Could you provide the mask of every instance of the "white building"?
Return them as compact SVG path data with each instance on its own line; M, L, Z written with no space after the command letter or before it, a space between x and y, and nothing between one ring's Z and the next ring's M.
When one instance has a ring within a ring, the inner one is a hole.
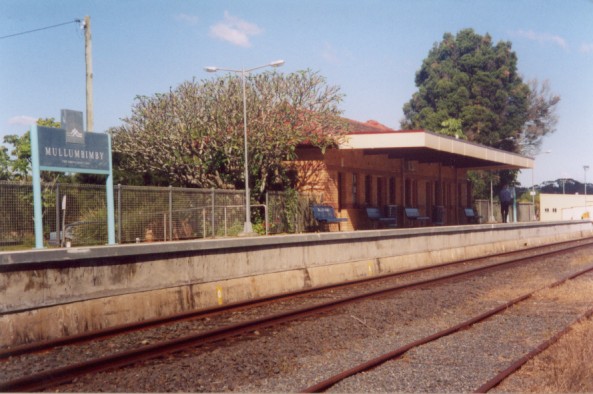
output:
M546 194L542 193L540 196L540 221L575 220L593 218L593 195L565 194Z

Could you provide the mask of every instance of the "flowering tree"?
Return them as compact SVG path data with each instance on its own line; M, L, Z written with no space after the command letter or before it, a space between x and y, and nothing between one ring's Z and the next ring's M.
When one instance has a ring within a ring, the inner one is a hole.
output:
M137 173L148 173L168 180L172 185L208 188L244 188L244 139L242 82L240 76L228 75L211 80L187 81L167 93L137 98L130 117L123 120L123 126L110 129L113 139L113 149L119 155L119 168ZM286 75L275 72L266 72L247 77L246 81L249 170L251 186L255 193L260 194L269 189L286 187L288 182L283 162L294 159L298 144L309 143L324 150L337 143L345 132L346 126L338 106L343 97L337 87L327 85L324 78L317 73L307 70Z

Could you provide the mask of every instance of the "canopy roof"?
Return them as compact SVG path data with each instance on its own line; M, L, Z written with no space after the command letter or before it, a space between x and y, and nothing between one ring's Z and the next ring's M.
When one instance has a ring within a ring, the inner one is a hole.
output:
M412 160L424 163L433 163L438 162L444 165L460 168L486 170L534 168L534 160L531 158L459 139L422 130L403 130L397 131L373 121L362 123L352 121L352 132L347 135L344 142L338 146L341 151L350 149L363 150L365 154L372 155L379 154L386 155L390 158Z

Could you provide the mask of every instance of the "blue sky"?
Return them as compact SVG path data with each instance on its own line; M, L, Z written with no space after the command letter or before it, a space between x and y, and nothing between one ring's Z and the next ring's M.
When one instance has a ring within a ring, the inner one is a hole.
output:
M346 97L341 106L346 117L361 121L373 119L398 130L403 115L402 108L416 90L414 83L415 74L434 43L440 41L445 32L456 33L463 28L473 28L479 35L490 34L494 41L510 41L519 59L518 68L525 81L532 79L549 80L552 90L562 97L558 110L559 120L557 131L545 140L541 154L536 157L535 183L565 177L584 181L583 165L593 165L593 0L237 0L0 0L0 37L75 20L90 15L93 52L95 131L100 132L121 124L120 119L129 115L136 96L164 92L186 80L214 78L202 69L211 65L235 69L255 67L281 58L287 62L279 71L290 72L309 68L324 75L330 84L339 86ZM61 109L85 110L84 34L77 23L0 40L0 136L25 133L32 121L40 117L53 117L59 120ZM526 169L518 178L524 185L531 185L532 172ZM589 171L588 181L593 181L593 171Z

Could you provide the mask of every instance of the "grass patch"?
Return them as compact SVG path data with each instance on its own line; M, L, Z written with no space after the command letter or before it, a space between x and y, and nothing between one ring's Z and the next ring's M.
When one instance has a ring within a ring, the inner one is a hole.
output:
M564 393L585 392L593 392L593 370L591 363L593 356L593 319L588 319L573 326L571 330L556 343L538 356L524 365L521 369L500 385L495 391L512 392ZM593 306L591 302L593 298L593 280L581 278L569 282L559 287L540 292L534 297L534 301L545 304L551 301L558 307L574 308L580 306L581 311Z

